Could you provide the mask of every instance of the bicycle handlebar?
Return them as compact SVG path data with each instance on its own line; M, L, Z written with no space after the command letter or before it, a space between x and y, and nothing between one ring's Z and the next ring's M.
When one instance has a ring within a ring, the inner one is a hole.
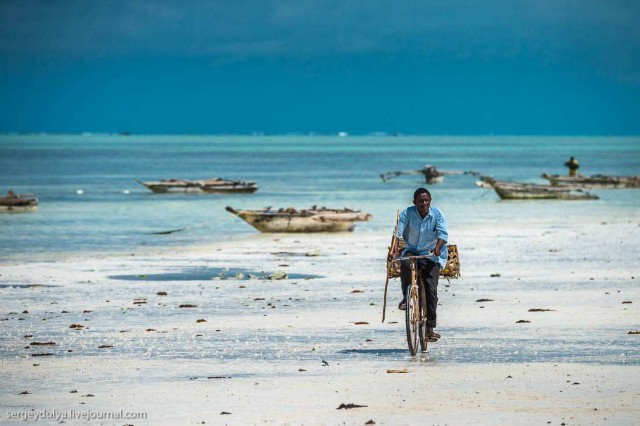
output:
M427 255L410 256L398 257L391 259L391 262L395 262L399 261L415 259L429 258L433 258L437 257L432 251L431 254Z

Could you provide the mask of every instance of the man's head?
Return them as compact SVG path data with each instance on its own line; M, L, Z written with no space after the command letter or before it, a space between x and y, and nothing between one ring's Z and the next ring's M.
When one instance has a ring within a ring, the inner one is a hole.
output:
M429 191L425 188L418 188L414 193L413 203L416 207L421 216L426 216L429 210L431 201L431 195Z

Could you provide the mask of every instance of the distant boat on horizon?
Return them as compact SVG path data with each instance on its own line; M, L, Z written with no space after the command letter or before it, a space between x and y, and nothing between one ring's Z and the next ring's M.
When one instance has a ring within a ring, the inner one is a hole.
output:
M11 212L24 212L35 211L37 208L39 203L37 198L29 194L17 194L10 190L9 190L6 196L0 198L0 211Z
M544 172L541 177L548 180L552 186L561 187L587 188L594 189L638 188L640 188L640 176L616 176L596 175L588 176L580 175L572 176L550 175Z
M155 193L201 193L205 194L224 193L253 193L258 189L255 182L251 181L231 180L217 177L212 179L198 180L167 179L159 181L144 182L136 179L136 181L150 190Z
M502 200L597 200L599 197L579 189L538 184L507 181L499 181L483 175L482 181L491 186Z

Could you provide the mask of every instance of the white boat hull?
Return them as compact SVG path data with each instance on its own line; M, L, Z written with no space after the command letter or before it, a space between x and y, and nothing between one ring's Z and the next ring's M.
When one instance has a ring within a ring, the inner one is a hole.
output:
M337 213L328 209L326 212L310 213L306 211L293 214L284 213L273 211L255 211L249 210L237 211L227 206L227 210L241 218L260 232L273 233L307 233L330 232L349 232L354 230L356 221L368 221L371 217L369 213L353 212Z

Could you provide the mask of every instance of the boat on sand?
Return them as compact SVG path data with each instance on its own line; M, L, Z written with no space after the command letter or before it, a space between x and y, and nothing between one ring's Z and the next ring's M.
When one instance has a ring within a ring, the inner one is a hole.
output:
M301 233L324 232L350 232L355 228L355 222L362 221L367 221L372 218L371 214L346 208L339 210L314 206L310 209L298 210L294 208L276 209L267 208L259 210L236 210L231 207L226 207L227 211L239 217L261 232L280 232Z
M640 188L640 176L617 176L595 175L590 176L578 175L573 176L551 175L544 173L540 176L548 180L552 186L598 189L633 188Z
M172 179L168 179L152 182L143 182L138 180L136 181L155 193L252 193L256 191L257 187L255 182L251 181L231 180L217 177L209 179L190 181L192 180Z
M490 185L502 200L518 200L533 199L540 200L544 199L563 200L593 200L598 199L598 197L580 189L530 183L525 183L506 181L498 181L488 177L483 177L482 181Z
M10 190L5 197L0 197L0 211L21 212L36 211L38 204L38 199L30 194L22 194L24 195L16 194Z

